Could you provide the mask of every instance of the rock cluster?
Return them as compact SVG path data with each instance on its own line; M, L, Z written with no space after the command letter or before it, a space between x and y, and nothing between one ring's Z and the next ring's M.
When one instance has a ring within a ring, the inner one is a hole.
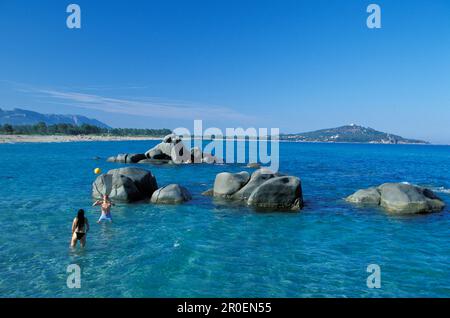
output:
M223 172L216 175L213 188L201 194L227 201L240 202L259 210L282 211L297 211L303 207L303 198L301 180L296 177L273 172L265 168L254 171L251 175L245 171L237 173ZM156 204L179 204L191 200L192 196L186 188L178 184L172 184L159 188L156 179L150 171L134 167L127 167L111 170L97 177L92 186L92 197L99 200L106 193L113 201L129 203L146 200ZM397 214L409 214L428 213L443 210L445 203L429 189L406 183L386 183L376 187L359 190L345 199L349 202L364 205L380 206L390 213Z
M232 173L226 172L220 173L216 176L213 189L205 192L204 195L211 195L215 197L244 202L250 206L259 209L284 210L300 210L303 206L303 200L301 182L299 178L292 176L286 176L263 168L256 171L250 176L248 172Z
M269 210L273 211L298 210L302 209L304 204L301 181L298 177L285 175L262 168L256 163L251 163L246 167L256 169L251 175L246 170L238 173L223 172L216 175L213 187L201 194L223 200L243 203L256 209ZM101 198L103 194L108 194L112 200L123 202L134 202L144 200L149 200L153 203L162 204L178 204L191 200L192 196L186 188L178 184L171 184L158 189L156 178L148 170L132 167L111 170L104 174L97 177L92 187L92 196L97 199ZM395 214L409 214L428 213L443 210L445 203L429 189L406 183L386 183L379 186L360 190L347 197L346 201L362 205L369 205L380 206L390 213ZM197 147L188 150L179 135L171 134L164 137L161 143L150 149L144 154L122 154L108 158L108 162L151 164L210 163L222 163L221 159L204 152Z
M189 163L223 163L222 159L207 153L202 152L201 148L194 147L190 150L187 149L183 142L181 137L174 134L171 134L164 137L161 143L160 143L143 154L119 154L116 156L110 157L106 160L109 162L124 163L155 164L169 164L176 163L174 164Z
M158 189L157 181L150 171L138 168L130 167L114 169L97 177L92 186L92 195L94 199L101 199L103 195L108 194L110 199L114 201L129 203L146 200L150 200L152 203L163 204L175 204L185 202L191 199L191 195L187 189L177 184L172 184Z

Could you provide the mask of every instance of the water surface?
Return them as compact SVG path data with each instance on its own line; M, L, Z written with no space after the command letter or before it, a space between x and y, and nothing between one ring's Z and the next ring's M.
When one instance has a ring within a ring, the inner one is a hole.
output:
M156 177L160 186L179 182L193 193L193 200L181 206L160 206L148 204L119 205L113 209L114 225L96 225L99 209L91 207L91 184L94 179L93 169L98 166L104 171L123 165L93 159L96 155L103 158L122 152L142 152L153 146L156 141L0 145L0 296L5 297L296 297L450 297L449 263L450 259L450 194L450 147L441 146L329 144L280 143L281 171L301 177L306 207L299 213L257 213L245 207L218 204L199 193L211 187L216 174L223 171L251 170L239 165L221 166L204 165L188 166L146 166ZM394 217L377 208L358 209L341 199L358 189L389 182L407 181L435 189L448 205L443 212L420 216ZM71 223L78 208L84 208L91 223L87 249L69 250ZM380 265L382 272L382 289L370 289L366 287L367 266L373 263ZM68 264L79 264L82 270L82 289L69 289L66 285Z

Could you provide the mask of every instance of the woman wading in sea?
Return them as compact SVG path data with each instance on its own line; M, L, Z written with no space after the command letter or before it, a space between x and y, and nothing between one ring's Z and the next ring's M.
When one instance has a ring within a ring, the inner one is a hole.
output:
M88 220L84 215L84 211L85 210L81 209L78 212L77 217L73 220L72 229L72 234L71 247L76 247L77 242L79 239L81 247L85 247L86 241L86 235L89 230L89 225Z

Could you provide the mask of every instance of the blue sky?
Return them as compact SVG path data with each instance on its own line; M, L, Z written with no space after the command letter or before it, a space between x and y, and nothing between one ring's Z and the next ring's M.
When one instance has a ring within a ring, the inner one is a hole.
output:
M354 123L413 138L420 138L439 143L450 143L450 0L399 1L320 0L302 1L227 0L93 1L82 0L60 1L0 0L0 108L9 109L19 107L50 113L74 113L94 117L116 127L174 128L181 126L192 128L194 119L204 119L204 126L231 127L278 127L283 132L299 132ZM80 4L82 12L82 30L71 30L66 27L66 6L71 3ZM382 29L372 31L366 27L366 7L371 3L380 4L382 11Z

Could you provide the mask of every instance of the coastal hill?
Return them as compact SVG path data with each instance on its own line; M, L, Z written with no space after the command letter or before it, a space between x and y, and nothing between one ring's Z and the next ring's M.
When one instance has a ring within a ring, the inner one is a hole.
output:
M16 108L12 110L2 110L0 107L0 125L8 124L14 126L34 125L42 122L48 125L64 124L68 124L76 126L80 126L84 124L95 126L100 128L104 128L109 129L110 127L102 122L95 119L91 119L84 116L78 115L69 115L47 114L42 114L37 112Z
M0 134L64 134L68 135L81 134L108 134L118 136L164 136L172 132L168 129L128 129L112 128L98 120L79 115L44 114L32 111L16 108L12 110L2 110L0 107ZM426 141L404 138L400 136L388 133L378 131L374 129L353 124L335 128L325 129L302 133L288 134L280 134L280 140L298 142L362 143L395 144L429 144ZM39 127L43 122L49 127ZM62 124L67 124L66 127L58 127ZM8 125L13 127L6 127Z
M304 142L332 142L339 143L337 142L369 143L392 144L428 144L428 142L420 140L407 139L397 135L381 132L371 128L359 126L354 124L334 128L324 129L310 132L294 134L284 134L280 136L281 140Z

